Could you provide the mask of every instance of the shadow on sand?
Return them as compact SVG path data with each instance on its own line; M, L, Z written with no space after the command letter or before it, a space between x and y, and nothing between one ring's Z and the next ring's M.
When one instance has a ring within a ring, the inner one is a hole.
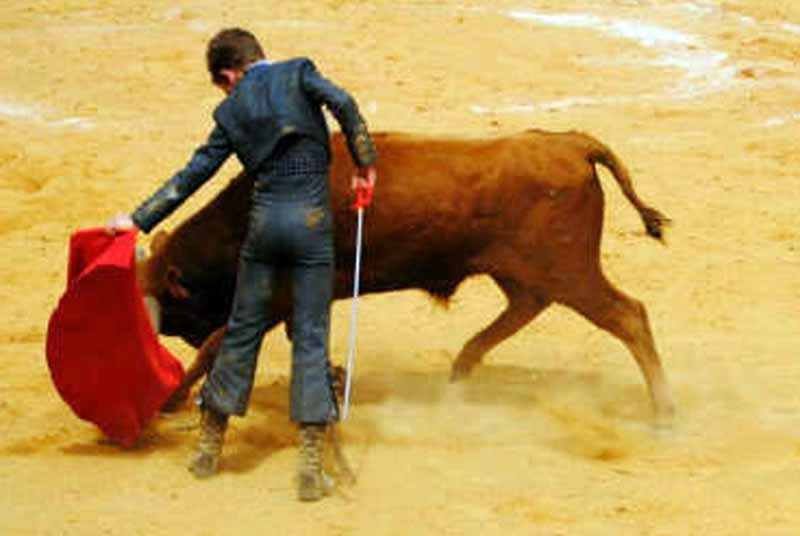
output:
M453 403L470 405L471 409L485 407L498 411L508 410L511 418L528 411L553 421L569 436L575 428L585 428L587 420L637 421L644 425L649 418L649 407L644 386L613 381L598 371L580 371L561 369L539 369L502 365L486 365L477 369L470 378L454 383L449 383L449 370L439 372L403 370L365 372L354 379L353 409L364 408L355 431L344 428L344 433L356 442L371 441L380 435L380 422L367 410L394 405L429 407L438 406L446 408ZM282 377L267 385L257 385L253 391L247 416L243 419L234 418L228 431L222 469L238 473L249 472L280 450L297 445L296 425L288 420L288 378ZM177 412L156 417L133 447L125 449L99 436L94 442L77 442L59 447L63 454L81 456L144 458L156 452L191 449L198 434L198 411L192 406L185 406ZM3 454L31 454L53 447L53 441L31 438L5 448Z

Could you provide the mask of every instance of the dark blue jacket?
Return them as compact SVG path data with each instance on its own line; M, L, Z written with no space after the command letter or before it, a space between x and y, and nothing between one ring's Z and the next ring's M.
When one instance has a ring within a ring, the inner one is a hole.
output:
M148 232L172 212L213 175L232 153L236 154L248 174L256 175L261 167L272 155L280 140L289 135L307 136L318 141L329 149L329 132L320 106L325 105L334 115L346 137L351 155L357 166L362 167L374 164L376 153L364 121L353 98L346 92L321 76L309 59L301 58L278 63L259 63L250 68L228 97L219 104L214 113L215 126L205 144L197 149L188 164L168 181L152 196L135 210L131 217L140 230Z

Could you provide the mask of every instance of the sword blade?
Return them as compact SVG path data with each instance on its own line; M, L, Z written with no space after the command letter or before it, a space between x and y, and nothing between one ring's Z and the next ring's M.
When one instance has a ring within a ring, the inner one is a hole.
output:
M359 208L357 214L357 223L356 246L354 276L352 305L347 362L347 368L345 389L341 420L343 421L347 419L349 415L350 402L352 386L352 379L354 367L355 349L357 327L358 307L358 301L360 286L361 253L362 245L363 221L364 208Z

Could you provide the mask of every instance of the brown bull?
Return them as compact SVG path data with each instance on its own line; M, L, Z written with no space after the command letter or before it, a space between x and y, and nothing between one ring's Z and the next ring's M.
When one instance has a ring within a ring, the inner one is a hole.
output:
M507 296L507 308L488 326L465 343L451 369L454 380L467 375L487 352L522 328L553 302L568 306L624 342L643 372L658 419L669 419L674 407L643 304L617 290L605 277L599 264L604 198L594 164L599 164L610 170L625 195L639 213L650 236L660 239L667 218L638 199L626 169L609 148L589 135L532 130L511 136L486 140L443 139L391 133L376 135L374 139L379 153L378 184L365 235L365 261L361 284L362 293L372 293L417 288L443 300L451 296L466 277L487 273ZM246 230L252 179L240 174L214 200L169 235L162 234L153 241L153 255L141 268L143 292L155 297L161 305L161 333L180 336L201 349L183 387L173 396L173 404L186 397L192 384L210 369L231 306L238 252ZM337 269L335 299L351 296L355 234L348 181L352 173L343 138L337 134L332 139L331 196L335 216ZM287 285L280 285L272 307L271 328L292 315Z

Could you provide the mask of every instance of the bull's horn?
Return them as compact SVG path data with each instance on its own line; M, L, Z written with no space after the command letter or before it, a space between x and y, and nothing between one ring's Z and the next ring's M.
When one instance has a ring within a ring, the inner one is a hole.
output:
M168 232L162 229L155 234L150 243L150 252L155 255L166 243L169 237L170 236Z
M155 297L151 295L146 295L142 297L153 328L156 333L159 333L161 321L161 308L159 303ZM137 244L135 251L137 270L141 269L141 268L148 259L148 252L141 246Z
M137 263L140 262L147 260L148 256L147 251L140 245L136 245L135 250L135 259Z
M157 299L153 296L148 295L143 297L144 303L153 328L156 333L160 333L161 321L161 308Z

